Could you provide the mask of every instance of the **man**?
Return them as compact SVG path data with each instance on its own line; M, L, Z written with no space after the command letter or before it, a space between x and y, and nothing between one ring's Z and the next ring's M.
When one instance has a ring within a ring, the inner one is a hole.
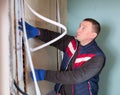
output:
M75 37L67 35L64 36L64 37L52 44L50 45L59 49L64 52L63 62L62 60L60 71L55 71L40 69L35 69L35 72L37 80L38 81L46 80L47 81L56 83L55 88L56 95L97 95L98 91L98 87L99 75L104 66L105 62L105 56L104 54L95 41L95 40L98 35L100 31L100 24L95 20L91 18L85 18L81 23L78 29ZM26 23L26 27L27 33L28 38L38 37L38 39L43 40L41 41L47 42L55 38L60 35L59 33L48 30L47 29L37 28ZM20 27L18 28L22 29L22 25L20 22ZM33 78L32 73L30 71L30 74L33 80Z

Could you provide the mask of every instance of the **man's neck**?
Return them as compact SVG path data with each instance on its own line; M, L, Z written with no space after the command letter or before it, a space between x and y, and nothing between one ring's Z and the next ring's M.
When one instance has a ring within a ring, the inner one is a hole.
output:
M79 43L83 46L85 46L91 42L93 41L91 40L87 41L81 42Z

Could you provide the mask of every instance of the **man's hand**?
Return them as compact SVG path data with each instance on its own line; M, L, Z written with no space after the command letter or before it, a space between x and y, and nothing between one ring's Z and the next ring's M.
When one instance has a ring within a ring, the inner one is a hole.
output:
M35 37L39 35L40 35L40 33L39 29L38 29L35 27L31 25L26 22L25 23L26 30L27 34L27 38L29 38L27 39ZM22 18L19 22L19 28L22 32L23 30Z
M42 69L34 69L35 74L37 82L38 81L44 80L46 71ZM30 76L34 82L33 75L33 74L30 70Z

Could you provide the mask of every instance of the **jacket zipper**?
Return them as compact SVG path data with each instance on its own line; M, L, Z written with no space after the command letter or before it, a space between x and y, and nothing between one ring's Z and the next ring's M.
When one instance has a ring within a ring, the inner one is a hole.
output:
M77 43L77 48L76 48L74 53L70 59L65 69L66 71L68 67L71 60L75 54L75 52L76 52L78 48L78 44ZM60 84L58 89L57 92L59 91L62 85L63 84ZM73 93L73 89L72 87L72 91Z

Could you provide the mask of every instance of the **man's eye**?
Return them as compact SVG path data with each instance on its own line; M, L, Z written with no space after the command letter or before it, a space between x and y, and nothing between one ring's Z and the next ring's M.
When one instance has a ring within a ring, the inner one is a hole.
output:
M85 30L85 27L82 27L83 30Z

